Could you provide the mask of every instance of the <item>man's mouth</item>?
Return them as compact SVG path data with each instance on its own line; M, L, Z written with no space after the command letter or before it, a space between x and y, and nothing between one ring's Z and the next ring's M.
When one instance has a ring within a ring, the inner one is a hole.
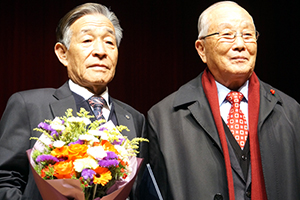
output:
M92 65L91 65L87 68L98 69L96 70L100 69L98 70L104 70L109 69L106 65L100 64L94 64Z

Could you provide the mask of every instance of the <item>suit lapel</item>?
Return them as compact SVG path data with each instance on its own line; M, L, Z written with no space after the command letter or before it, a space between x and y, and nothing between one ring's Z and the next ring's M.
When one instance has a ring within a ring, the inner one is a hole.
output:
M64 85L57 89L53 95L57 100L56 102L52 103L50 103L50 106L53 116L64 116L67 109L69 108L73 109L73 115L75 115L77 110L75 101L71 91L70 91L67 81Z
M73 109L73 115L76 116L77 109L78 107L78 109L82 107L86 109L88 111L93 114L93 113L85 100L80 100L75 101L74 97L71 91L67 82L64 85L57 89L53 95L57 100L56 102L52 103L50 103L50 107L53 115L53 117L58 116L64 116L67 109L69 108ZM132 114L126 110L116 101L112 98L111 99L114 107L114 111L118 122L118 125L122 125L127 126L130 131L128 132L124 130L122 134L127 135L130 140L136 137L136 132L134 124L134 120Z
M126 110L118 104L119 103L112 98L111 97L114 108L114 109L118 123L118 125L123 125L127 127L130 131L129 132L125 130L121 133L127 136L130 140L136 137L137 136L134 124L134 120L132 115Z

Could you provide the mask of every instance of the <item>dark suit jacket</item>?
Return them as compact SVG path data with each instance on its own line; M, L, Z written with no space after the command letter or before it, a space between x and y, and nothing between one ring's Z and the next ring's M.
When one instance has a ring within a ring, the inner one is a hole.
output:
M149 110L148 115L149 127L148 131L149 137L149 157L151 166L153 170L162 194L165 200L170 199L187 200L204 200L223 199L229 199L228 192L224 158L222 149L216 126L214 122L212 114L202 86L201 75L183 86L177 91L164 99ZM258 126L258 133L262 164L263 171L267 195L269 200L292 200L300 198L300 107L296 101L278 90L275 89L275 95L270 94L270 89L274 89L269 85L260 81L260 106ZM233 172L238 174L233 165L232 167ZM243 197L235 199L243 199Z
M52 119L56 116L64 116L67 108L72 108L75 116L78 106L82 106L89 110L90 108L86 102L75 102L74 97L71 92L67 83L58 89L39 89L20 92L13 95L9 100L0 123L0 200L7 200L26 199L35 200L42 199L35 184L26 155L26 150L33 147L35 140L29 140L30 137L39 137L41 133L32 130L39 124L46 119ZM128 105L115 99L111 98L115 115L119 125L123 125L128 127L131 132L123 133L131 139L134 137L144 137L145 125L145 119L143 115Z

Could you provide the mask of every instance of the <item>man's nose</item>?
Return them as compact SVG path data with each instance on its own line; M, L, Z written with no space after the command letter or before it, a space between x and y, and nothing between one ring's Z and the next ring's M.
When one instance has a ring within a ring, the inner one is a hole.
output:
M242 33L237 33L236 37L235 38L234 45L234 49L236 49L240 51L244 50L245 48L245 42L242 36Z
M103 56L106 56L106 49L104 43L101 41L96 41L93 46L93 55L95 56L99 56L97 57L103 58Z

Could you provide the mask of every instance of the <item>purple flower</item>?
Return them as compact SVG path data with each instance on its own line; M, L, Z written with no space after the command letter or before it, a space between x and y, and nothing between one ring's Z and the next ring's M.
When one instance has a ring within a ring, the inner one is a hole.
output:
M38 126L38 127L43 129L51 133L49 134L52 136L57 136L60 134L58 133L57 132L57 131L51 127L52 126L44 122L41 122Z
M53 127L52 129L50 125L44 122L41 122L38 126L38 127L48 131L53 131L54 130Z
M113 152L110 151L106 152L107 154L108 155L101 160L100 159L98 163L99 165L100 166L104 167L117 166L119 163L118 159L117 161L118 156Z
M100 131L108 130L108 129L104 127L100 127L99 130Z
M74 142L70 142L68 146L70 146L72 144L84 144L84 140L79 140L81 139L78 140Z
M93 175L97 173L94 171L94 170L86 168L87 169L83 169L81 173L81 176L86 180L91 179L89 180L93 179Z
M99 166L106 167L106 168L112 166L117 166L119 163L119 161L114 159L110 160L101 160L98 162Z
M59 134L56 130L52 130L54 131L51 131L51 135L52 137L55 136L57 136L55 137L59 136ZM60 131L60 133L61 133L61 132Z
M36 158L36 162L46 162L54 164L55 163L60 161L55 157L51 155L40 155Z
M116 155L117 154L111 151L107 151L106 154L107 152L107 156L103 159L116 159L119 157Z
M111 143L114 145L121 145L125 139L126 138L119 138L118 140L120 141L115 140Z

